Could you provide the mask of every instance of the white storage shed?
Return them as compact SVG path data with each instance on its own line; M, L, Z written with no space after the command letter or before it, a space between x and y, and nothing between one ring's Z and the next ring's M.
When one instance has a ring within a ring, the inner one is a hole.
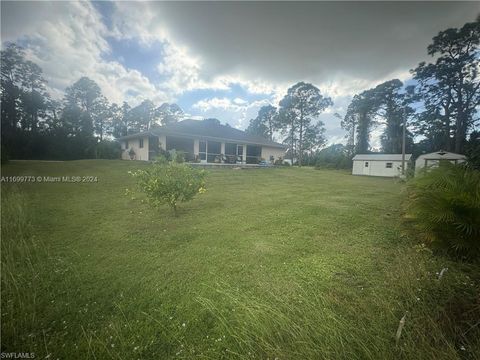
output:
M390 177L396 177L401 175L402 167L402 154L356 154L353 159L353 165L352 174L355 175L375 176ZM405 154L405 170L407 170L412 154Z
M466 161L466 156L464 155L444 151L440 150L441 151L420 155L415 162L415 169L416 173L423 168L427 168L438 167L441 161L449 161L454 164L462 163Z

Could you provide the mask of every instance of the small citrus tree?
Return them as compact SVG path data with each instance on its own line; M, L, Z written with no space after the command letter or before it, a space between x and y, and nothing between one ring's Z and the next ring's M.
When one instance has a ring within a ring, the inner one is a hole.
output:
M412 220L415 228L426 242L436 248L442 248L459 256L473 258L480 256L480 172L464 166L447 163L411 180L409 187L409 193L406 217Z
M192 200L197 194L205 192L205 171L194 168L184 163L158 161L146 170L141 170L131 173L137 180L140 190L146 194L149 203L155 207L158 207L164 204L169 204L176 217L178 204Z

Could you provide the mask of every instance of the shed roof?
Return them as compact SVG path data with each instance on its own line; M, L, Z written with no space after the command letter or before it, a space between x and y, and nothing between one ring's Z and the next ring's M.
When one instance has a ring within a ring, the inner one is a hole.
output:
M207 138L236 142L240 142L274 147L285 148L285 145L264 138L260 136L249 134L244 131L237 129L211 121L205 121L188 119L172 124L153 128L148 132L129 135L119 138L121 140L125 140L147 135L170 135Z
M436 152L425 154L420 155L417 160L422 159L420 160L431 159L436 159L434 160L443 159L466 159L465 155L449 152L443 151L441 150Z
M358 154L353 157L353 160L368 161L401 161L402 159L402 154ZM413 154L405 154L405 161L409 161L412 155Z

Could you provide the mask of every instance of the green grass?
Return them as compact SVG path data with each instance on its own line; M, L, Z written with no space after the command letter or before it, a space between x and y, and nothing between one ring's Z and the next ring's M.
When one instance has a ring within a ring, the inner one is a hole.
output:
M155 211L139 200L125 195L125 188L133 188L133 178L126 172L148 165L138 162L93 160L65 162L13 162L2 168L2 175L98 176L98 183L46 183L2 184L2 352L34 352L37 358L66 359L193 359L474 359L480 356L479 305L472 303L480 288L479 266L451 262L418 246L405 234L401 219L401 201L404 196L404 184L392 179L355 177L343 172L305 169L210 170L207 179L207 192L181 207L176 218L167 207ZM406 313L406 323L397 345L395 337L400 318ZM440 282L435 274L444 267L449 268Z

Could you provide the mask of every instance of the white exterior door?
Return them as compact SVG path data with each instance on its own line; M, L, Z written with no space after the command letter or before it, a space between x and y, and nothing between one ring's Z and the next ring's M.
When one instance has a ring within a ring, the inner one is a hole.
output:
M363 168L363 175L369 175L370 173L370 162L368 161L364 161Z

